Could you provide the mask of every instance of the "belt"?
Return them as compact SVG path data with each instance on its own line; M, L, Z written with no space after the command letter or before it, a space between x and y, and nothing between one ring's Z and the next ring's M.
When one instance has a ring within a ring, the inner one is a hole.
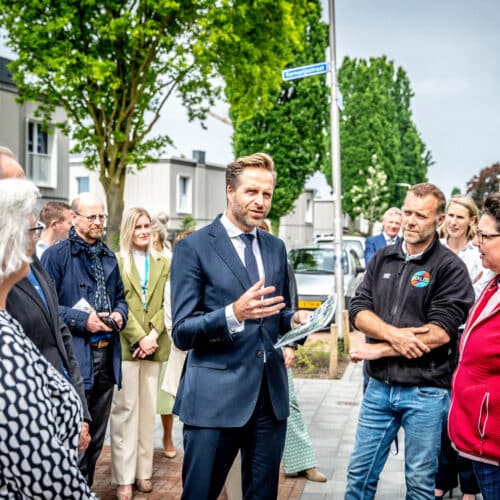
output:
M99 340L101 341L91 343L91 347L94 348L98 349L105 348L109 346L110 342L109 340Z

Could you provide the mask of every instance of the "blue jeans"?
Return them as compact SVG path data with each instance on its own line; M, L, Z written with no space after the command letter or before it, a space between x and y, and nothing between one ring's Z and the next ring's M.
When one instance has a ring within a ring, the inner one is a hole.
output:
M434 500L434 480L437 468L443 422L449 403L449 390L440 388L392 385L388 385L370 377L360 411L355 443L348 468L348 482L345 496L346 500L366 500L374 498L379 477L387 459L391 444L402 425L405 432L405 473L407 493L406 500Z
M482 496L484 500L497 500L500 496L500 467L498 466L485 463L473 460L472 462L474 471L478 480Z

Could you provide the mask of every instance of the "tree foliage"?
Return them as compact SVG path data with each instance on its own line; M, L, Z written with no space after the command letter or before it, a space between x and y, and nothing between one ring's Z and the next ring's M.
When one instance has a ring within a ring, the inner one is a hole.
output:
M366 183L360 186L355 184L351 190L351 197L354 207L354 212L359 215L362 213L369 223L369 234L371 234L374 222L381 220L385 212L389 206L389 189L387 185L387 175L382 168L378 161L376 154L371 157L371 164L367 167L366 171L361 170L359 175L366 175Z
M483 168L479 173L473 177L467 182L466 189L467 194L472 197L478 207L482 207L485 199L492 193L500 191L500 161L490 166Z
M123 205L123 195L127 170L141 167L158 157L162 149L170 140L167 135L152 137L151 131L169 97L174 93L180 96L191 120L202 118L223 87L225 95L239 119L245 119L270 105L270 93L279 86L281 69L292 57L292 49L299 46L307 0L24 0L0 0L0 23L9 33L9 45L18 56L12 66L21 101L41 101L38 114L48 123L56 106L63 106L70 121L58 125L76 141L75 152L84 153L86 166L99 171L99 178L106 192L109 213L108 234L112 236L118 231Z
M236 124L233 139L233 146L236 157L259 151L266 152L273 157L278 175L270 214L273 230L276 234L280 218L290 212L296 200L302 194L307 177L324 166L328 148L327 136L329 119L328 92L325 76L316 76L290 81L282 81L280 89L271 95L275 105L268 111L263 110L250 120L242 120L239 111L231 106L231 117ZM321 20L321 8L319 0L308 0L306 24L302 34L302 49L295 51L293 61L288 65L292 67L305 65L324 60L327 43L327 26Z
M396 68L393 62L383 56L369 60L345 58L338 72L338 84L342 99L340 114L341 161L343 202L343 211L352 216L356 216L358 203L353 200L357 186L362 192L368 192L367 183L370 176L368 170L372 156L376 154L377 162L387 175L388 206L401 206L406 191L398 184L413 184L425 181L428 167L432 164L431 154L427 150L412 119L411 102L413 95L407 73L400 67ZM331 179L330 166L325 171L326 179Z

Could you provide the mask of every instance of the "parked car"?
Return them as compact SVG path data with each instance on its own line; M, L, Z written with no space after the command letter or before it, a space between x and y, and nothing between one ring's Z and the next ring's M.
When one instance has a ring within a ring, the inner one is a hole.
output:
M362 266L365 266L364 256L365 246L365 237L360 236L348 235L343 235L343 244L345 248L352 248L356 253L359 259ZM333 246L334 242L333 235L323 235L315 238L314 243L325 246Z
M318 244L299 246L289 251L288 256L291 266L294 271L298 290L298 308L313 310L320 306L329 294L335 293L335 266L336 258L333 246ZM342 268L344 275L344 295L346 308L348 308L357 288L361 281L364 268L355 250L347 246L343 251Z

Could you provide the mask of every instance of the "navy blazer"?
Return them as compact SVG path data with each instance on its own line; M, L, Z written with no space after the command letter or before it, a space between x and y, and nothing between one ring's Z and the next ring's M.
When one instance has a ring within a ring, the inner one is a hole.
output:
M368 237L365 242L365 266L367 266L369 262L375 253L381 248L386 247L386 242L383 232L375 236ZM398 236L396 239L396 243L400 241L401 238Z
M257 229L257 236L263 261L266 286L273 285L276 289L275 294L285 297L286 307L278 314L261 320L245 320L244 330L239 333L232 333L228 330L224 308L238 299L251 285L248 275L224 227L218 218L209 225L178 242L174 251L171 269L171 288L174 343L178 348L189 351L173 410L185 424L206 427L241 427L249 420L255 407L265 369L274 413L278 420L286 419L289 413L287 374L281 349L274 349L273 345L281 335L289 330L293 312L290 308L286 249L283 242L266 232Z
M51 280L44 270L38 258L34 255L30 268L40 284L44 294L47 304L43 303L42 299L29 280L24 278L13 286L7 297L7 310L14 318L18 320L26 334L39 349L42 354L59 372L63 374L63 365L67 369L72 383L81 399L84 412L84 418L89 421L91 420L87 405L82 377L73 351L70 331L59 315L57 293Z

